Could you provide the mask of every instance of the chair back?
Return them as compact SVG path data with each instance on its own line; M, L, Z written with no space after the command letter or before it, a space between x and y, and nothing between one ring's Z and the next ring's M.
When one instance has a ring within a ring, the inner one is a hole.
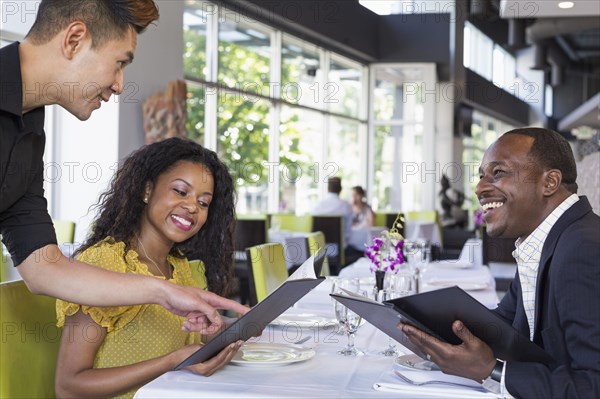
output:
M246 248L258 245L267 242L267 221L265 215L237 215L234 237L234 267L235 275L238 281L238 291L239 301L243 304L249 303L250 292L248 270L248 262L246 252Z
M386 213L376 212L374 220L374 227L385 227L389 229L393 228L394 223L399 213ZM396 226L396 228L401 235L405 237L405 223L401 221L402 225L401 227ZM404 214L400 213L401 219L404 219Z
M324 234L320 231L316 231L307 234L307 245L309 252L311 256L315 255L319 249L322 251L326 251L326 242ZM325 256L321 272L321 276L330 276L329 260Z
M8 272L7 267L8 267L7 263L4 258L5 257L4 253L1 242L0 244L0 282L2 282L6 281L8 276Z
M297 232L311 232L312 217L309 215L305 215L299 216L292 214L267 214L267 230L271 228L275 228L278 230L283 230Z
M482 234L483 256L483 263L488 266L490 262L517 263L512 255L515 248L515 243L516 239L512 238L506 238L490 237L487 233L485 227L480 230Z
M284 249L282 244L276 243L268 243L251 247L247 249L248 266L248 274L250 293L249 301L252 306L261 301L286 280L288 276L288 272L284 254Z
M346 266L344 252L345 248L344 227L344 216L319 215L321 216L313 216L312 231L320 231L325 235L327 254L331 268L338 272L341 267ZM337 246L337 253L329 248L331 244Z
M55 299L45 296L30 293L23 280L0 283L0 324L2 328L2 335L0 345L0 398L55 398L54 378L58 351L60 343L61 331L56 325Z
M53 220L54 227L56 234L58 243L60 244L69 243L74 243L75 227L75 223L71 221L63 220Z
M409 211L406 215L406 222L412 221L416 221L427 222L435 223L441 242L439 243L443 248L443 234L441 226L439 214L437 210L426 210L424 211Z
M263 217L262 219L236 219L235 236L235 251L245 251L246 248L264 243L267 241L266 232L267 232L266 221Z

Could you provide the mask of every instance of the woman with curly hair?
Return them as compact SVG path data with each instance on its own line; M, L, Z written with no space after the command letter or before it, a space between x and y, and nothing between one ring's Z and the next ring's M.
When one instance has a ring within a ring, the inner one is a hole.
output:
M114 177L109 190L102 194L98 205L99 213L90 236L77 252L79 260L117 272L152 276L182 285L199 285L219 294L227 294L232 275L232 262L235 194L232 177L215 153L189 140L172 138L143 147L127 158ZM174 367L198 349L197 336L182 329L183 317L174 315L158 305L107 307L90 307L57 300L58 326L64 326L57 366L56 389L58 397L117 396L132 397L138 387ZM228 363L242 343L237 341L209 361L189 367L196 373L208 376ZM201 281L194 280L187 257L192 251L200 257Z

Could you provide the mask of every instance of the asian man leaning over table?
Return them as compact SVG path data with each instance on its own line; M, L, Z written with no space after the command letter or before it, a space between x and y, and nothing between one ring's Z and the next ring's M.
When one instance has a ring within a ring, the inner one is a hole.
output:
M238 303L200 289L181 286L146 276L114 273L71 260L64 256L58 247L43 188L43 156L45 144L44 106L57 104L82 121L89 119L90 115L112 96L123 93L125 68L133 62L138 36L160 15L153 0L127 0L116 2L97 0L42 0L39 5L35 22L23 41L13 43L0 49L0 233L17 269L31 291L78 303L100 306L135 305L151 303L159 304L175 314L189 317L185 324L187 329L216 331L224 324L216 308L224 308L243 313L248 310ZM58 87L66 90L40 90L39 87Z
M600 217L593 213L587 197L577 197L576 166L569 143L559 134L551 130L536 128L522 128L507 132L488 148L481 163L477 195L483 210L489 236L516 238L514 255L518 265L518 270L509 290L495 311L516 329L546 350L557 361L551 365L529 362L506 362L495 358L490 348L475 336L458 320L453 323L453 331L464 343L456 346L440 342L412 326L400 325L411 341L427 354L445 373L467 377L482 383L485 388L506 397L529 398L591 398L600 396Z

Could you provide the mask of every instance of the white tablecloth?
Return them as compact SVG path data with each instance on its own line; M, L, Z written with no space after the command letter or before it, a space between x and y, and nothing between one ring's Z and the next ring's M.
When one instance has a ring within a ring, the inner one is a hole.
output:
M475 290L466 290L469 294L487 307L492 309L496 307L498 303L498 297L495 290L495 282L494 278L490 272L490 269L484 266L473 266L463 269L464 263L457 260L455 261L448 261L434 262L420 267L420 291L424 292L448 286L456 285L466 287L479 287ZM370 261L366 258L361 258L356 262L342 269L339 273L340 277L349 278L363 278L371 276L370 267Z
M346 357L335 353L346 344L346 337L335 333L336 328L315 329L292 327L285 328L269 326L264 331L258 342L276 342L293 343L306 336L312 336L303 346L314 347L317 355L308 361L275 367L263 368L242 367L231 364L210 377L199 376L188 371L175 371L166 373L143 387L136 394L135 398L246 398L250 397L303 398L428 398L441 396L416 393L414 388L406 391L386 392L373 390L373 384L388 379L390 373L394 368L394 358L377 354L388 345L388 337L368 323L364 323L356 334L356 346L367 354L359 357ZM328 296L331 286L329 278L300 300L288 313L299 312L307 312L334 317L332 300Z

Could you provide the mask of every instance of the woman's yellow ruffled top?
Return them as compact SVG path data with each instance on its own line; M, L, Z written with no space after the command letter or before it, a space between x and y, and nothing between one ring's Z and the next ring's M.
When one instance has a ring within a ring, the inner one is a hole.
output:
M84 306L57 300L56 305L58 327L64 327L66 316L71 316L81 310L88 315L99 325L107 329L107 336L97 352L94 363L94 368L108 368L132 364L165 355L186 345L200 341L196 333L190 334L180 329L185 318L172 314L161 306L152 304L129 306L103 307ZM139 261L137 252L130 250L125 254L125 244L121 242L114 243L107 240L89 248L77 258L82 261L112 271L123 273L146 275L164 279L162 276L155 276L149 272L147 265ZM204 272L204 266L200 261L200 273L195 274L202 276L201 281L195 281L187 259L170 256L166 259L173 267L173 276L169 281L180 285L191 286L206 289L206 280ZM133 397L134 389L121 397Z

